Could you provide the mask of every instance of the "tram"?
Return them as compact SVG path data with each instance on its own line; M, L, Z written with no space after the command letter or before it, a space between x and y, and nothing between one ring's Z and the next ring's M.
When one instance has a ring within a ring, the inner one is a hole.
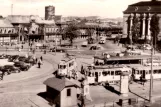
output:
M119 82L120 80L120 75L122 72L126 72L126 73L130 74L129 77L132 73L132 69L128 67L122 66L117 67L101 66L102 67L96 66L92 67L92 66L87 67L89 68L83 69L87 79L89 83L89 84L93 85L91 84L102 84L102 85L107 83L110 84L115 84Z
M140 80L141 77L147 80L150 79L151 71L151 67L149 66L140 66L142 65L138 66L132 67L132 75L135 81L136 80ZM153 76L153 79L161 79L161 66L153 66L153 74L152 72Z
M76 58L71 57L67 57L63 59L63 61L62 59L58 65L57 76L60 76L63 77L61 76L65 77L63 76L76 79L77 77L77 67Z

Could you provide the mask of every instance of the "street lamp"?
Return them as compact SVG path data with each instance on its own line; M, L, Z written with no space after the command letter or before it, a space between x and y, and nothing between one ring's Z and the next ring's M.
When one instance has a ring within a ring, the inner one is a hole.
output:
M152 98L153 84L153 50L154 52L153 43L153 37L151 37L151 68L150 81L150 88L149 97L149 101L152 102Z

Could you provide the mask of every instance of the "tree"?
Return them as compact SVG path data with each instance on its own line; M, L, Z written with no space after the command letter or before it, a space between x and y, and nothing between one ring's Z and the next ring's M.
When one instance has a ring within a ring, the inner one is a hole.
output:
M76 25L76 24L71 23L67 26L69 27L66 27L64 34L65 34L65 37L69 39L71 45L73 45L73 40L78 37L79 33L78 28Z
M131 28L132 34L132 41L135 43L137 43L138 40L140 35L140 19L136 16L134 16L132 30Z
M151 35L153 39L153 44L155 47L156 50L156 43L158 39L158 35L160 31L159 24L159 16L158 18L157 14L154 14L151 19L150 26Z

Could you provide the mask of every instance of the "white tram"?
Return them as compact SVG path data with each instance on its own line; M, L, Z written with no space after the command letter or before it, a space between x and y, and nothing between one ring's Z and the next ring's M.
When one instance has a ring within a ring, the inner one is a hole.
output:
M61 76L72 77L76 79L77 77L77 67L76 58L68 57L64 58L63 61L62 59L58 65L58 67L57 76Z
M139 65L141 66L132 67L132 73L133 75L135 80L140 80L140 77L147 79L147 80L150 79L151 71L151 66L143 66ZM161 79L161 66L153 66L153 74L152 72L153 75L153 79Z
M110 84L114 84L119 82L120 80L120 76L121 72L126 72L130 74L132 73L132 69L128 67L113 67L103 66L97 67L95 66L94 68L90 67L87 71L87 68L85 74L87 79L90 85L91 84L98 84L96 83L101 84L107 83Z

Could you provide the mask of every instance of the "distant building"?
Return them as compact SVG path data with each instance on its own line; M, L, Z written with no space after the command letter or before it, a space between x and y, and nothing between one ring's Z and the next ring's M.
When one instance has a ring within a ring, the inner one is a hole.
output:
M10 23L11 22L3 18L1 18L0 21L0 42L1 44L6 43L17 42L18 32L18 28L16 28Z
M159 22L160 32L158 36L159 37L161 37L161 1L153 0L151 1L143 1L133 4L129 5L127 9L122 13L124 13L123 24L123 32L124 36L126 36L130 38L132 26L133 26L133 22L134 16L136 16L140 18L141 27L140 32L140 38L144 39L145 37L150 38L151 36L150 25L151 17L155 14L157 14L158 15L160 19Z
M51 78L50 78L45 81L44 82L45 86L46 85L47 98L49 102L53 104L57 107L68 107L77 106L77 89L78 85L75 84L69 80L65 78L60 79L58 78L53 77Z

